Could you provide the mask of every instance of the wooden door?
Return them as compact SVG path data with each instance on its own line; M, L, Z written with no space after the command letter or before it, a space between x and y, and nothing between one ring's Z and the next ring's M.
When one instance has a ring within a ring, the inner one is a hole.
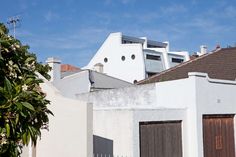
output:
M167 121L169 122L163 121L165 122L141 122L139 127L140 129L140 157L182 157L182 142L181 125L181 121Z
M235 153L234 132L234 115L206 115L204 116L203 117L203 141L204 153L204 157L235 157Z

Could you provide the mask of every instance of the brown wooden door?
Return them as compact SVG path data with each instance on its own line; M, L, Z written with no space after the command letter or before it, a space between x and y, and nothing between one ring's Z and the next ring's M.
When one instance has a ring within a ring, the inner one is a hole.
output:
M140 156L143 157L182 157L182 146L181 121L171 121L165 122L141 122L140 125Z
M203 141L204 153L204 157L235 157L235 153L234 132L234 115L206 115L204 116L203 117Z

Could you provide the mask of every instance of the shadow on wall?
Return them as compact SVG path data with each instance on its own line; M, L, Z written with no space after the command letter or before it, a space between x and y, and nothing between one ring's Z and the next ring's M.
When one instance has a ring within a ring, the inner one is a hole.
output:
M93 135L93 152L95 156L97 155L101 155L112 156L113 154L113 140L112 140L105 138L95 135Z

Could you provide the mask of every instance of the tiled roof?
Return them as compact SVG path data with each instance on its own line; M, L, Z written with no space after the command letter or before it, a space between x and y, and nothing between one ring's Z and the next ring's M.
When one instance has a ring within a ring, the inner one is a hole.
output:
M66 72L71 71L69 72L74 71L80 71L80 68L67 64L62 64L61 67L61 72Z
M236 78L236 49L235 47L233 48L224 48L214 52L207 54L201 56L183 63L171 68L153 76L139 82L136 84L144 84L158 82L164 81L175 80L185 78L189 77L188 76L188 72L200 72L207 73L210 78L229 80L235 80Z

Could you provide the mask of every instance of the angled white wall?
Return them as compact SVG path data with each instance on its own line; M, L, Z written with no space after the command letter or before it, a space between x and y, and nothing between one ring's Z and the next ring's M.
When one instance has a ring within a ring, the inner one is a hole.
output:
M86 67L82 69L96 69L97 64L103 64L103 72L111 76L127 81L131 83L142 80L148 77L149 73L157 73L164 70L169 68L179 63L172 63L171 56L176 58L176 57L184 61L189 60L189 56L188 52L180 51L182 52L169 52L169 42L160 42L148 40L146 37L140 38L124 36L119 32L117 33L111 33L107 38ZM161 59L150 59L149 63L150 61L156 65L151 65L147 62L146 56L147 54L151 55L160 56ZM151 69L157 69L157 71L150 71L150 65ZM156 68L152 66L161 66ZM155 47L150 46L152 43Z
M108 36L108 37L103 44L89 63L85 68L92 69L93 69L95 64L99 63L103 64L103 71L104 73L117 78L133 83L134 80L138 80L137 81L141 80L146 77L145 76L145 71L144 60L142 50L142 44L136 43L138 44L122 44L121 42L122 34L120 33L113 33ZM123 61L121 56L125 56L125 60ZM131 57L133 54L135 57L133 60ZM103 61L107 59L107 62Z

